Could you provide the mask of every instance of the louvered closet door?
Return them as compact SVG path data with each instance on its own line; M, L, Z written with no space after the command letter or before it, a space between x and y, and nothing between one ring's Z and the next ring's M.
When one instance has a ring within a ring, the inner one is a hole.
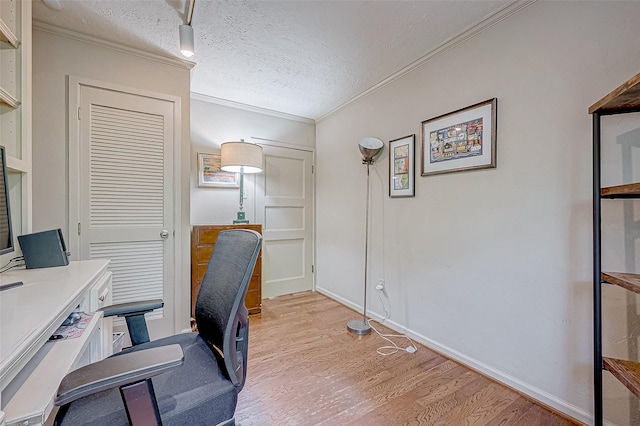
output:
M164 300L165 308L146 315L152 338L173 333L173 253L174 249L172 177L173 123L174 104L168 101L91 87L82 87L80 103L80 246L82 259L111 258L110 269L113 274L113 303L159 298ZM116 327L123 326L124 322L120 320L115 323Z

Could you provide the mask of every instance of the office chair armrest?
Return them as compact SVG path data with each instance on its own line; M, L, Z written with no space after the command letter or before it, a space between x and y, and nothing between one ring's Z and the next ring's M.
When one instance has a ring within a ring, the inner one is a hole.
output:
M163 299L155 299L153 300L137 301L113 305L97 309L103 312L103 317L118 316L124 316L134 314L143 314L154 310L163 307Z
M156 309L163 307L164 303L161 299L153 299L155 300L137 301L118 304L105 307L100 309L103 313L104 317L117 316L124 317L126 321L132 345L134 346L143 343L149 342L149 336L145 318L145 313L150 312Z
M224 336L225 340L224 345L227 349L223 349L225 366L233 384L238 387L238 392L243 388L246 377L246 373L248 353L248 337L249 327L248 313L246 308L243 304L238 310L228 334L226 331Z
M184 364L184 356L180 345L174 344L124 354L108 358L75 370L65 376L59 386L55 402L56 406L62 406L82 397L113 388L144 380Z

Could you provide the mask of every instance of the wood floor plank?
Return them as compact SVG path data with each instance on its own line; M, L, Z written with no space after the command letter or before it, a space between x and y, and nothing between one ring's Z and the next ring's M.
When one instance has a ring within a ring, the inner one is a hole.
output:
M514 426L519 424L518 421L534 404L523 397L519 397L497 415L492 420L487 423L487 426Z
M453 379L444 374L435 380L428 380L427 385L431 390L429 399L424 397L425 389L421 387L420 392L414 391L409 393L397 403L395 401L380 406L365 415L353 420L349 425L386 424L432 424L451 411L461 400L456 394L457 390L477 379L477 375L462 367L458 367L445 372L458 371L459 375Z
M418 393L424 395L417 402L424 407L428 407L437 402L443 398L460 391L464 387L478 380L479 376L475 373L459 365L454 371L458 371L460 375L454 378L452 378L446 375L435 380L431 381L420 388Z
M249 352L247 382L239 397L235 420L240 426L323 425L471 425L475 426L540 425L550 426L575 424L546 410L507 388L421 345L416 353L401 352L387 357L377 354L376 349L387 344L378 335L357 336L347 332L346 321L359 317L357 313L318 293L306 293L264 300L261 313L250 317ZM391 332L384 326L375 325L383 332Z
M517 426L531 426L552 424L557 425L568 426L574 424L567 420L561 418L557 419L553 418L553 414L543 408L539 406L534 404L522 417L518 419Z

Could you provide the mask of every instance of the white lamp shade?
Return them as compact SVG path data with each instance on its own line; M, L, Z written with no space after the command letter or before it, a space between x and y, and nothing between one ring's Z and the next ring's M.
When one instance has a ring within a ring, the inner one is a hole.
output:
M221 169L228 172L258 173L262 171L263 163L263 151L262 146L246 142L226 142L221 145Z
M189 25L180 25L179 28L180 48L181 52L185 57L189 57L193 56L195 51L194 46L194 35L193 28Z

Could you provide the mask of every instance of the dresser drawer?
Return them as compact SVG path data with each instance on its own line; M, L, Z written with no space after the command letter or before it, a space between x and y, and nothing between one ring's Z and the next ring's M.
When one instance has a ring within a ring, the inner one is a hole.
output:
M191 296L192 316L195 309L195 304L200 286L203 279L218 236L222 232L226 230L237 229L249 229L261 233L263 226L254 224L244 224L230 225L195 225L192 230L191 253ZM250 314L258 313L261 311L262 277L261 252L260 252L254 269L245 300L245 304Z

